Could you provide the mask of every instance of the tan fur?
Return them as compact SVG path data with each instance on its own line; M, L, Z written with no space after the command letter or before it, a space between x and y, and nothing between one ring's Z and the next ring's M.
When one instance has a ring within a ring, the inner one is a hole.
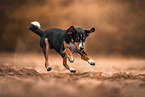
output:
M83 53L82 52L81 58L86 61L90 60L90 58L86 55Z
M67 57L65 52L65 57L63 59L63 64L66 69L69 69L70 68L67 63Z
M86 55L83 53L81 53L81 58L86 61L90 60L90 58ZM75 43L73 39L70 41L78 48L79 43ZM85 43L82 44L85 46Z
M69 58L73 57L73 56L68 46L67 47L67 43L64 41L64 45L65 49L64 53L66 53L67 58Z
M67 58L69 58L73 57L73 56L68 46L67 45L67 44L64 40L64 45L65 49L63 53L65 54L65 57L63 59L63 64L66 69L69 69L70 68L68 64L67 63ZM48 60L48 53L49 45L48 40L49 39L45 38L46 50L45 64L46 69L49 65ZM81 57L83 60L88 61L90 58L86 55L83 53L81 53ZM72 43L76 46L80 45L79 44L74 42L72 39Z
M48 59L48 53L49 47L48 40L49 39L45 38L46 49L46 53L45 62L45 67L47 68L49 66Z

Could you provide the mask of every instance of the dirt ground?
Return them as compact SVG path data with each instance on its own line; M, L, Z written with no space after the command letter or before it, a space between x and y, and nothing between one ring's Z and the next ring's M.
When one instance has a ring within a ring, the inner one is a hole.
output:
M50 55L49 62L53 71L47 72L44 66L44 59L43 54L29 53L24 54L16 53L15 54L1 53L0 56L0 97L90 97L145 97L145 58L136 58L118 57L120 56L114 57L106 57L90 56L96 62L96 66L91 66L86 62L82 60L78 55L75 55L74 58L75 59L74 63L68 63L71 67L76 69L78 71L75 73L71 73L67 70L66 70L62 64L62 59L59 55L55 54L56 55ZM102 73L99 77L98 73Z

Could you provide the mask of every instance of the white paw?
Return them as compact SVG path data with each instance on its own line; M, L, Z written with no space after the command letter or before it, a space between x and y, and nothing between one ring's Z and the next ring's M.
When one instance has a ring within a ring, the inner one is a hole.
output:
M67 59L72 63L74 62L74 58L72 57Z
M88 59L88 63L91 65L95 65L95 62L94 61L90 59L89 61Z
M39 22L35 21L34 21L32 22L31 23L31 24L40 29L41 27Z
M71 68L69 68L69 71L75 73L77 71L75 69Z
M47 67L47 71L51 71L52 68L49 66Z

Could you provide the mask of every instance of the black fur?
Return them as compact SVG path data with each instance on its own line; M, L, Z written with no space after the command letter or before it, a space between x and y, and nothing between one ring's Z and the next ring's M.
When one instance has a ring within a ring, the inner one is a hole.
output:
M43 51L45 56L46 56L46 51L45 38L48 38L49 45L50 49L55 49L57 53L58 52L63 58L64 56L64 54L63 53L65 49L64 46L64 41L69 44L69 41L70 43L72 38L74 41L75 42L81 42L79 41L85 42L86 38L90 35L88 35L88 32L89 34L92 29L94 33L95 29L93 28L90 30L85 30L82 28L78 27L74 28L74 26L71 26L69 29L65 30L58 28L51 28L45 31L43 31L39 29L33 25L32 25L28 28L32 31L41 37L40 41L40 45ZM68 35L68 32L72 32L70 33ZM84 52L83 50L84 54L87 54Z

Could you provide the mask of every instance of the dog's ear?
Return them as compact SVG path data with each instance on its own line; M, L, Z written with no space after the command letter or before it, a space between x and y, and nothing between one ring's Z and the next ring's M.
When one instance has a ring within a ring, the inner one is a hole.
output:
M71 26L68 30L67 28L67 32L65 33L70 34L76 33L76 31L74 27L75 26Z
M90 35L91 32L92 34L95 30L94 26L93 28L90 29L92 30L85 30L86 37Z
M94 26L92 29L91 27L90 33L91 33L95 31L95 30Z

